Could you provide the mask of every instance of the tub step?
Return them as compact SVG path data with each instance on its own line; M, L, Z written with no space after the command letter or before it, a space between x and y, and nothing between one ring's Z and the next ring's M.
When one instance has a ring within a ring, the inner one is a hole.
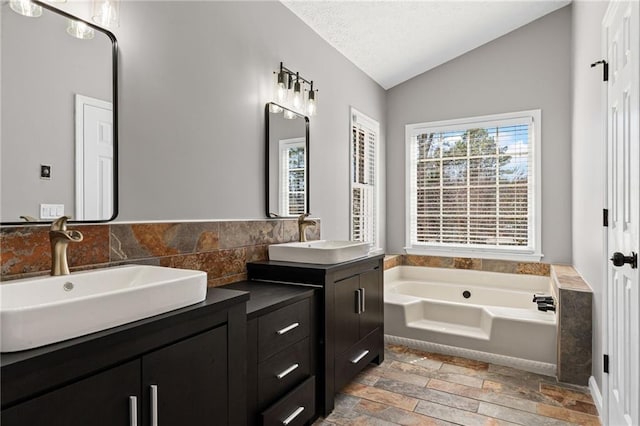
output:
M490 336L488 332L479 327L473 327L459 324L455 324L444 322L423 319L410 322L406 325L410 328L428 330L441 333L463 336L483 340L489 340Z

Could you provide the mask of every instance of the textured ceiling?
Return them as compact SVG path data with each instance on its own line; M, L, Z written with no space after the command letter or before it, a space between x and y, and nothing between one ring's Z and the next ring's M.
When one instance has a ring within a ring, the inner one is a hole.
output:
M375 1L336 1L280 0L286 6L324 39L383 87L387 89L448 61L570 3L570 0L468 1L441 0L437 1L405 1L397 0Z

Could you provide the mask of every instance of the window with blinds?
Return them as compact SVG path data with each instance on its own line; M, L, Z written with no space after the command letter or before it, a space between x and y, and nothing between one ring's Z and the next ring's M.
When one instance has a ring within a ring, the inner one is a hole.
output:
M534 254L539 253L539 217L537 157L539 145L540 110L434 123L425 123L407 126L408 212L408 247L413 249L468 250Z
M379 123L354 109L351 109L351 141L350 145L351 161L350 167L351 171L350 199L351 203L351 240L371 242L374 248L379 246L378 236L378 186L377 182Z
M279 208L282 216L296 216L305 213L306 170L305 163L306 158L304 138L297 138L293 139L279 140L279 169L280 173L279 180Z

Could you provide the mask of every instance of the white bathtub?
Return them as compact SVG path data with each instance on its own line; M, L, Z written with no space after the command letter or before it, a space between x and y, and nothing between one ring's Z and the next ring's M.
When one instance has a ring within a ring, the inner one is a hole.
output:
M555 374L557 325L555 313L538 311L536 304L532 302L534 293L552 294L551 278L547 277L465 270L407 266L400 266L384 271L385 331L388 341L440 352L483 360L551 375ZM469 292L469 297L465 298L463 292Z

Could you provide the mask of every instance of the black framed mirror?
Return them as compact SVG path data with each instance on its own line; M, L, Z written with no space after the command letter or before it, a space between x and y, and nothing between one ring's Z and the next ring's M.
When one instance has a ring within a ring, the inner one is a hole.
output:
M1 4L1 117L2 126L0 138L0 224L50 223L60 215L71 216L71 222L104 222L115 219L118 209L117 153L118 149L117 74L118 41L111 32L39 1L32 0L43 11L36 17L24 16L10 8L9 1Z
M265 155L265 184L266 216L270 218L280 218L295 217L309 212L309 118L274 103L267 103L265 109L266 136Z

